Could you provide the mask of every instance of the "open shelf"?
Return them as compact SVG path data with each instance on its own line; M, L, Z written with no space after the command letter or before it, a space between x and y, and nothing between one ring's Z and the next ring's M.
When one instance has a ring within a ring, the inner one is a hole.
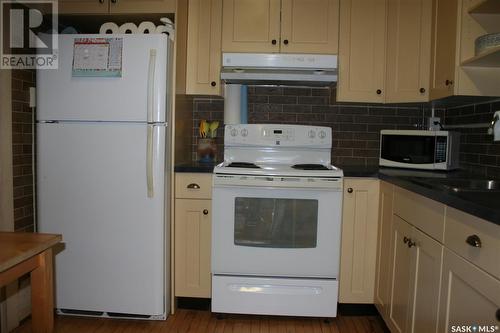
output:
M476 0L470 7L468 11L470 15L471 14L500 14L500 1L496 0Z
M479 55L473 57L462 62L460 66L473 67L500 67L500 46L495 47L485 51Z

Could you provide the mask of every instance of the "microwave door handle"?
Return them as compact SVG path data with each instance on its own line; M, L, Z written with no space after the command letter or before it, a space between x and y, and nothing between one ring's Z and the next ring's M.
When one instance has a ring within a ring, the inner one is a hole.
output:
M156 55L156 49L150 49L149 62L148 70L147 91L147 122L150 123L154 122L153 118L154 98L155 73Z

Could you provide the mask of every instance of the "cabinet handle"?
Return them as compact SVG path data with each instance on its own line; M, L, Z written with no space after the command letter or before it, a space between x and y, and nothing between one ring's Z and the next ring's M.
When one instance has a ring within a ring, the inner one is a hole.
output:
M420 88L419 91L421 93L425 93L426 89L424 88Z
M382 91L381 89L377 89L376 92L377 95L381 95Z
M283 41L284 45L288 45L289 43L290 42L286 39Z
M215 87L216 86L216 82L214 81L213 81L210 83L212 87Z
M466 243L473 247L481 248L482 247L482 243L480 238L476 235L471 235L466 238Z
M204 209L203 212L204 215L208 215L208 209Z
M191 189L200 189L200 186L199 185L195 183L192 183L186 186L188 187L186 188Z
M353 193L353 188L348 188L347 191L349 193Z
M448 80L448 78L445 82L445 85L448 86L453 84L453 81L452 80Z

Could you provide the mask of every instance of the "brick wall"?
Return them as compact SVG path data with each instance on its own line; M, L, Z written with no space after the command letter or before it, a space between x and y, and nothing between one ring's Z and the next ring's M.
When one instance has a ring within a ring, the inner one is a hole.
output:
M460 159L461 167L469 170L481 176L487 177L500 178L500 142L493 142L493 135L487 135L487 128L477 128L473 129L455 129L461 132ZM459 106L446 109L444 121L446 125L470 124L481 123L490 123L493 117L494 111L500 110L500 99L495 101L477 104Z
M420 104L405 104L393 105L346 103L338 103L334 100L335 90L327 88L303 88L250 86L248 90L248 104L249 123L264 123L297 124L328 126L332 128L333 136L332 163L339 166L354 165L378 165L379 135L381 129L415 129L423 123L424 116L428 116L430 111L428 103ZM199 119L218 120L223 124L223 114L224 104L223 99L195 98L193 108L193 160L197 160L196 149L198 134ZM218 131L218 153L217 160L221 161L223 157L223 133L222 128Z
M13 164L13 175L14 217L14 225L15 231L33 231L34 227L33 206L33 186L32 159L33 153L32 138L32 111L29 107L29 87L35 86L35 70L12 70L12 122Z

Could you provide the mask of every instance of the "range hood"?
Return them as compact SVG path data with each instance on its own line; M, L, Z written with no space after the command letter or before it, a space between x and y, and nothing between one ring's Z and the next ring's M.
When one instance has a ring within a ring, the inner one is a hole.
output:
M337 55L299 54L278 54L256 53L223 53L223 67L221 73L221 79L227 83L250 84L275 84L296 85L319 86L327 86L337 81Z

